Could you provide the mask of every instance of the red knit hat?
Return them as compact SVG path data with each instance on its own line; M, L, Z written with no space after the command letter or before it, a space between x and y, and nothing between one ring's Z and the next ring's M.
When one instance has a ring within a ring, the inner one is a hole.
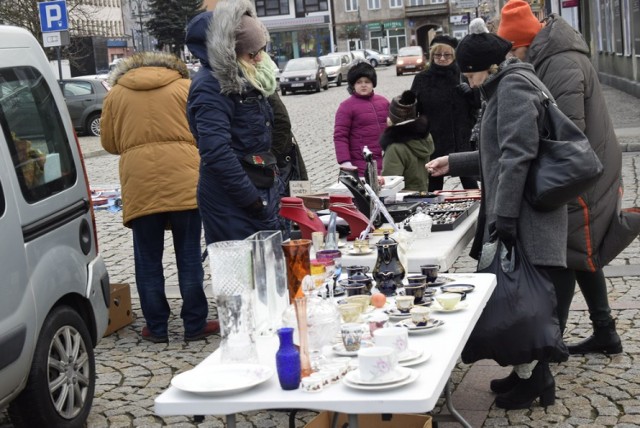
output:
M501 37L512 42L514 48L530 45L535 37L541 29L543 25L533 14L530 6L526 1L520 0L511 0L506 3L502 9L499 27L497 33Z

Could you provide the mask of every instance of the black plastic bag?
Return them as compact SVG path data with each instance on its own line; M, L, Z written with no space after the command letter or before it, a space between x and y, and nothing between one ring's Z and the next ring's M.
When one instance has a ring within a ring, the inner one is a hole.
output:
M509 254L499 240L485 244L479 266L479 272L494 273L497 278L497 286L485 307L461 354L463 363L470 363L483 359L492 359L502 366L521 364L536 360L548 362L562 362L567 360L569 355L561 334L556 311L556 298L553 285L547 272L530 264L518 242Z

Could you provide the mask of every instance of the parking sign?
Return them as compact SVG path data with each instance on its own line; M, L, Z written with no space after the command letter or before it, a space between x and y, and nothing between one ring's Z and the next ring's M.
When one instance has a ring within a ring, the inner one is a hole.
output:
M46 2L38 2L41 27L41 31L44 33L49 32L55 32L68 30L68 21L66 5L66 1L50 1Z

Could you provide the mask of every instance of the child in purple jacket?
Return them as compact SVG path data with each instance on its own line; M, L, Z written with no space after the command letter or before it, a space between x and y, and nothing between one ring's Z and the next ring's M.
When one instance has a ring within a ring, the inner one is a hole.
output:
M374 68L366 62L362 62L353 66L348 73L348 90L352 95L340 104L335 116L334 141L337 161L340 166L357 166L359 176L364 176L367 165L361 152L366 145L372 153L377 163L378 174L382 170L382 150L378 141L386 126L386 121L388 114L389 102L385 97L375 94L373 89L377 83L377 76Z

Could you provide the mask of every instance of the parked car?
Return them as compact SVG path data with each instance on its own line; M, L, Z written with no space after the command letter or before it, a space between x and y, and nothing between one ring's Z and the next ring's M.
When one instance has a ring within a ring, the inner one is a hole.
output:
M345 54L337 54L333 53L319 58L324 66L330 83L334 83L338 86L341 86L342 82L347 80L347 73L353 64L350 56Z
M394 57L387 54L383 54L373 50L367 49L361 50L355 50L351 51L358 57L367 61L374 67L376 67L380 64L385 65L390 65L394 63Z
M109 278L104 261L98 252L97 236L87 178L79 147L63 97L48 60L38 42L27 30L18 27L0 26L0 237L0 277L2 281L0 292L0 410L7 408L14 427L83 427L92 406L96 380L94 349L108 326Z
M110 89L110 87L105 78L98 76L83 76L60 80L59 83L64 96L67 107L73 123L74 128L80 132L95 136L100 136L100 118L104 99Z
M399 49L396 61L396 74L399 76L406 72L420 72L426 68L426 57L421 46L410 46Z
M304 57L300 58L295 58L288 61L280 75L280 88L282 97L288 92L305 91L314 91L319 92L321 88L327 90L329 83L328 77L326 71L319 58L315 57Z

